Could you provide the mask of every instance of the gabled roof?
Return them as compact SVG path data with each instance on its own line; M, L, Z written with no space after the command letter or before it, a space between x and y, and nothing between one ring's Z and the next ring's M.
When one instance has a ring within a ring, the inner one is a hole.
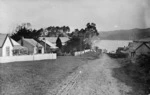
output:
M42 45L33 39L23 38L23 40L29 43L33 46L36 47L36 46L39 47L44 47Z
M56 49L59 48L57 47L52 43L46 40L41 40L52 48L55 49Z
M7 37L7 34L0 34L0 47L2 47Z
M0 34L0 48L2 48L7 38L8 36L13 47L13 44L9 36L7 35L9 34Z
M44 38L48 41L52 43L56 43L57 37L40 37L40 41L41 40ZM64 43L68 41L70 39L67 37L58 37L60 38L62 43Z
M130 44L129 51L133 52L134 51L143 43L141 43L134 42Z
M11 38L11 40L14 46L16 45L20 45L20 44L16 42L16 41Z
M150 42L150 38L143 38L145 39L140 39L139 42Z
M26 49L27 51L27 48L22 46L14 40L11 38L10 38L14 46L13 47L14 50L19 49Z
M139 42L134 42L130 45L129 50L130 52L134 52L140 48L144 45L148 48L150 49L150 44L143 43Z

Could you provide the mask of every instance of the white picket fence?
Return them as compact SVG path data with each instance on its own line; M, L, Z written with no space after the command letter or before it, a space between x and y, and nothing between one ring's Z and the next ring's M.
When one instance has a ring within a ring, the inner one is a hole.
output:
M90 51L90 49L87 49L87 50L75 52L74 55L77 56L85 53Z
M51 53L53 54L41 54L31 55L27 55L15 56L1 57L0 58L0 63L6 63L11 62L24 61L29 61L40 60L53 59L57 59L57 57L56 53Z

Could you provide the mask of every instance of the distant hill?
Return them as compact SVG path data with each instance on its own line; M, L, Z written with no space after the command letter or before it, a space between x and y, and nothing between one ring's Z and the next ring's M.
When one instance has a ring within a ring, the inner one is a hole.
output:
M150 28L144 29L140 29L136 28L136 29L125 30L121 30L107 31L103 32L105 31L101 31L99 36L100 38L100 39L115 40L136 40L145 38L150 37Z

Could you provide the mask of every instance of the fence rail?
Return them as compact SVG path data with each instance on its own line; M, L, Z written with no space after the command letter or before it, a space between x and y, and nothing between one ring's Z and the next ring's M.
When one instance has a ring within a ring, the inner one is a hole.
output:
M1 57L0 58L0 63L6 63L11 62L24 61L28 61L41 60L52 59L56 59L57 57L58 56L54 53L50 54L41 54L31 55L27 55L15 56Z
M74 55L77 56L85 53L90 51L90 49L87 49L87 50L75 52Z

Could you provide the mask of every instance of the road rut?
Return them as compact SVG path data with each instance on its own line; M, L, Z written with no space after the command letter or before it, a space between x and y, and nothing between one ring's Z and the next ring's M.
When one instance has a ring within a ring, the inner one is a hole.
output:
M112 69L114 68L118 68L119 66L116 61L110 58L106 55L105 54L100 58L96 60L92 61L91 61L87 64L86 64L81 67L80 67L74 72L69 76L60 84L54 89L50 90L47 91L47 95L128 95L127 93L131 91L132 89L132 88L128 86L123 83L120 82L112 76Z

